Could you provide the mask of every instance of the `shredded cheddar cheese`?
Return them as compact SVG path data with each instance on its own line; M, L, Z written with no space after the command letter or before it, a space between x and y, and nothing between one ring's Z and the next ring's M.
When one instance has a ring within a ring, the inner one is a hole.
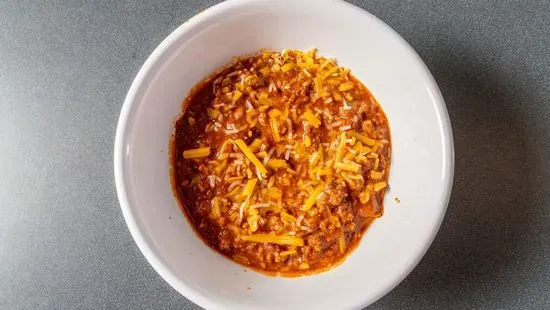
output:
M267 170L265 167L252 152L248 147L243 140L239 139L238 139L234 141L236 142L235 143L244 154L256 167L264 177L267 176Z
M282 245L289 245L302 246L304 245L304 241L302 238L293 236L280 236L264 234L257 234L253 235L249 235L241 236L242 239L246 241L264 243L272 243Z
M210 147L205 147L201 148L195 149L190 149L183 152L183 156L186 160L187 159L201 158L209 156L211 151L210 152Z

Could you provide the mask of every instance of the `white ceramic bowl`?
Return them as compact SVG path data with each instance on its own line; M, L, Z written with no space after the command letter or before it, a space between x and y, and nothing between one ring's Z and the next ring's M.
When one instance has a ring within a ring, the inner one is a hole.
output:
M445 212L451 189L454 165L452 135L449 119L440 91L426 67L411 47L392 29L370 14L342 1L258 0L232 0L215 6L195 16L177 29L159 45L139 71L126 97L117 128L114 157L116 185L123 214L132 235L143 254L159 274L179 292L200 306L210 309L341 309L360 308L370 304L391 290L414 268L429 247L439 227ZM208 248L195 234L181 212L171 190L169 174L168 143L174 121L180 112L181 103L191 87L217 68L229 62L233 56L248 54L263 48L284 49L308 49L316 46L321 54L335 57L341 65L349 68L370 89L385 111L391 127L393 149L389 191L386 196L384 216L373 223L364 236L358 248L341 265L330 271L312 276L293 278L269 277L243 268ZM401 203L393 201L397 196Z

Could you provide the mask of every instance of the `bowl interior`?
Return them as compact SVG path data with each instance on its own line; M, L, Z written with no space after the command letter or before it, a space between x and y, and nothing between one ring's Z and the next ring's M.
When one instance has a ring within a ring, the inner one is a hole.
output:
M198 304L206 308L271 309L303 309L315 307L319 309L356 308L368 305L393 288L412 270L432 241L444 215L451 185L453 162L452 139L448 117L441 95L429 72L415 53L393 30L366 12L340 1L317 1L314 6L308 1L228 1L201 13L180 27L161 44L142 68L130 90L120 118L115 149L115 170L118 193L125 218L132 234L141 250L156 270L177 290ZM340 65L345 66L370 89L385 111L391 127L393 149L389 191L384 202L385 214L370 227L356 250L339 267L319 275L297 278L275 278L248 271L218 254L202 243L192 230L178 207L169 182L168 142L174 120L180 112L181 102L192 86L235 56L249 54L263 48L284 49L308 49L316 46L322 55L335 57ZM400 203L393 201L398 196Z

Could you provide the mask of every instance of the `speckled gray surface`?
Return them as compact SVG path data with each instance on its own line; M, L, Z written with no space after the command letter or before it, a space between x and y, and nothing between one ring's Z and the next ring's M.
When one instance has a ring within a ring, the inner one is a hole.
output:
M60 1L2 0L0 4L0 309L199 309L166 284L148 264L135 245L124 222L116 199L112 168L113 141L118 114L127 90L138 69L159 42L186 19L218 1L210 0L148 1ZM549 0L513 1L430 1L374 0L352 2L375 14L399 32L418 52L433 73L447 102L454 130L456 149L456 177L448 213L434 244L418 266L403 283L372 306L373 309L545 309L550 309L550 6Z

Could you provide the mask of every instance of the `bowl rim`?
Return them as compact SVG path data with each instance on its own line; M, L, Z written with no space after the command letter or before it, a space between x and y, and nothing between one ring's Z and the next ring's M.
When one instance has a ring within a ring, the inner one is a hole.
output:
M179 293L194 303L205 308L225 308L223 305L206 297L200 292L177 277L167 266L163 260L152 248L131 207L126 182L124 178L124 166L126 149L125 143L129 128L136 111L136 100L143 87L147 85L147 78L154 69L161 56L183 35L202 23L234 7L254 2L256 0L228 0L210 7L203 11L198 13L173 30L154 50L141 67L131 85L122 106L116 129L114 148L114 171L116 191L123 216L130 232L139 249L149 263L162 278ZM380 289L377 294L357 301L355 306L359 308L372 304L392 290L407 277L420 261L432 244L444 218L450 198L454 176L455 155L452 129L449 115L442 94L430 71L411 45L392 28L374 15L363 9L343 0L323 0L327 2L331 2L335 5L343 5L360 12L387 29L395 39L400 41L421 67L427 79L427 84L432 92L434 105L438 112L442 126L442 137L446 164L444 168L445 173L448 177L443 187L444 193L439 214L437 214L437 221L425 242L410 265L406 268L401 277L396 279L390 284Z

